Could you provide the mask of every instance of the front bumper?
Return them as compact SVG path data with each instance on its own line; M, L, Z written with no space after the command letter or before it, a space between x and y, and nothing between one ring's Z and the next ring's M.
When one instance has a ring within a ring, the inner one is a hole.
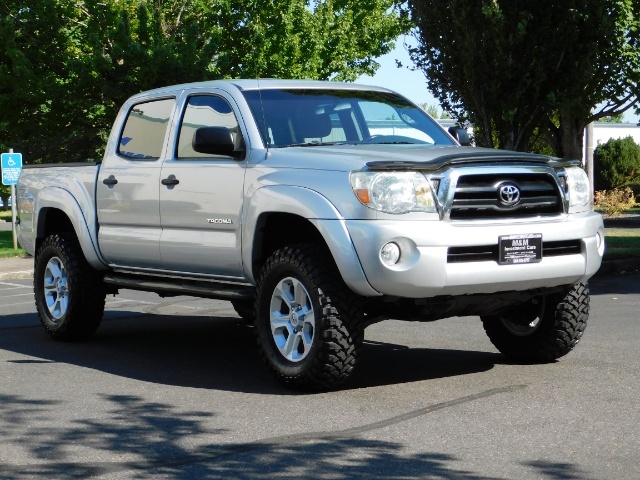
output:
M586 280L596 273L601 264L604 247L604 229L601 215L591 212L554 219L529 220L525 222L504 221L484 222L470 222L367 220L347 220L346 225L366 277L371 287L382 294L406 298L425 298L442 295L459 295L524 290L574 284ZM544 258L538 263L502 265L495 261L475 261L452 263L448 262L448 247L465 247L498 245L498 236L530 233L542 234L543 242L553 242L573 240L579 241L581 252ZM390 267L383 264L380 258L380 249L387 243L392 241L399 245L401 250L401 257L398 263Z

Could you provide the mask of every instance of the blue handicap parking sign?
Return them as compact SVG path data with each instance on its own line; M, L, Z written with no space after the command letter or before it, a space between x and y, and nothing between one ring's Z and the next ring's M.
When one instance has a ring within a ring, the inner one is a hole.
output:
M16 185L22 169L22 153L3 153L1 156L2 184L7 185Z

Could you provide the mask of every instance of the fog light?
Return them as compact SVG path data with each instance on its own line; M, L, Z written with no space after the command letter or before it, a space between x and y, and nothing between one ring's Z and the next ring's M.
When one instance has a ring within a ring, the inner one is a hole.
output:
M383 246L380 252L380 258L383 263L388 266L393 266L399 261L400 257L400 249L398 245L393 242L389 242Z

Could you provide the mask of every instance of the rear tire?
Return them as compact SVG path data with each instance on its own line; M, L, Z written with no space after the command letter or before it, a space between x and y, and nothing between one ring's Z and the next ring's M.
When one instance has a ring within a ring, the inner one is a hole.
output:
M101 275L90 266L86 260L76 237L71 233L62 233L49 236L43 242L39 249L36 257L34 279L34 291L36 307L41 321L47 333L56 340L69 341L87 339L95 333L103 316L106 292Z
M342 280L331 256L319 247L311 245L295 245L277 250L266 262L259 277L257 295L256 335L260 352L268 366L279 381L292 388L307 390L328 390L343 384L352 373L363 341L363 312L361 298L349 290Z
M481 317L485 331L493 345L503 354L517 361L536 363L551 362L565 355L575 348L581 338L586 327L589 314L589 288L585 282L573 286L563 293L549 295L535 298L522 304L514 306L497 315Z

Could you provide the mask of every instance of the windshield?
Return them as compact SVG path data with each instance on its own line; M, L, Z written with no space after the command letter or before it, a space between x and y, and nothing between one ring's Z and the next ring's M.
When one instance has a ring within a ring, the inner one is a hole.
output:
M309 146L343 144L437 144L450 145L454 143L440 127L421 110L399 95L384 92L349 90L299 89L278 90L268 89L243 92L260 130L264 143L270 147Z

